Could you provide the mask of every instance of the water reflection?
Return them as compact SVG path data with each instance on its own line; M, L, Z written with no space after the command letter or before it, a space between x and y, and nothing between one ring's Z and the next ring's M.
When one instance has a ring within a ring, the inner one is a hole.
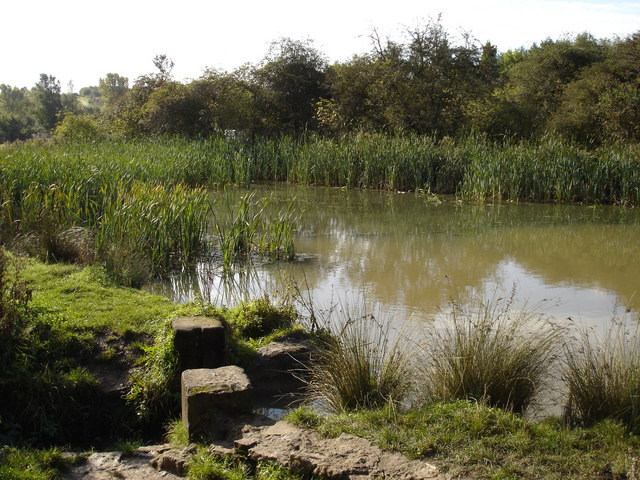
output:
M640 244L637 240L640 229L640 211L609 207L592 208L583 206L502 204L461 205L451 198L439 204L415 195L284 185L256 186L257 195L271 198L271 208L279 209L295 197L301 216L295 250L305 258L297 262L256 265L254 269L241 269L228 279L212 264L201 264L196 272L152 285L150 289L179 301L191 300L196 294L221 303L232 303L238 298L286 289L289 282L295 282L321 306L340 300L355 304L365 301L402 319L433 315L445 304L454 288L463 301L474 294L482 295L502 286L507 289L517 283L519 297L532 303L549 300L551 314L581 319L594 324L610 319L613 308L640 310ZM246 192L230 191L211 194L238 196Z

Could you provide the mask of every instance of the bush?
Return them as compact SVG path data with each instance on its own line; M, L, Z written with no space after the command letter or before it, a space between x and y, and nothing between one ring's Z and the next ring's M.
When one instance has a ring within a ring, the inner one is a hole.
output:
M620 421L633 432L640 433L640 327L635 319L635 327L628 327L617 318L612 324L605 337L600 339L595 332L583 330L575 341L565 341L565 352L566 366L564 374L564 380L568 388L568 401L565 413L566 418L572 423L590 425L605 419L615 419Z
M324 347L319 359L310 366L309 390L311 395L333 411L346 411L364 408L374 408L389 404L399 403L404 400L410 390L410 380L407 357L398 343L391 343L388 330L371 313L356 317L348 316L339 332L325 337L323 341Z
M421 382L418 388L424 399L430 402L449 402L461 399L473 400L486 403L490 406L521 413L529 407L550 378L550 369L558 344L559 330L544 317L523 311L512 311L515 294L513 290L511 296L505 299L496 298L467 308L452 300L450 317L443 319L444 326L430 331L420 359Z
M65 140L77 142L88 141L93 141L101 139L106 136L102 127L94 117L87 115L78 115L71 113L67 113L62 121L56 126L54 133L54 137Z

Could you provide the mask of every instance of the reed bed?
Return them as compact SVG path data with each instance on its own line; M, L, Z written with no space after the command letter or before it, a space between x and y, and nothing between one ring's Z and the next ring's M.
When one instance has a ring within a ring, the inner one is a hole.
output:
M295 251L293 238L298 215L295 205L295 199L290 201L287 207L277 211L271 216L265 212L271 198L257 198L255 192L251 192L234 201L228 194L216 207L211 209L211 214L214 219L214 226L218 249L222 258L222 265L224 273L231 273L234 267L241 263L245 263L254 254L266 256L272 260L280 259L293 260L295 256Z
M135 238L141 238L149 257L143 259L139 269L155 274L193 261L205 240L204 197L206 188L266 181L284 181L320 185L453 194L470 201L494 200L601 203L640 205L640 145L613 145L585 151L551 135L536 142L491 142L477 135L457 140L411 135L394 137L375 134L355 133L332 139L313 137L302 139L282 138L277 140L216 137L195 141L178 138L84 143L29 142L0 149L0 237L36 238L37 248L49 258L71 260L91 257L87 247L94 239L102 261L115 270L143 248L133 246ZM236 225L215 232L228 258L223 264L229 266L237 259L243 243L274 258L293 257L293 209L276 218L251 221L241 229ZM252 229L251 241L240 239ZM140 226L130 218L140 214ZM249 214L245 211L238 211L239 218Z

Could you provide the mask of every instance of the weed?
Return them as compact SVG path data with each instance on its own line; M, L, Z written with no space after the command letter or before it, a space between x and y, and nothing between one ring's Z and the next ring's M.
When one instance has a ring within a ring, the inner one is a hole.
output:
M507 299L497 298L466 307L452 300L450 314L443 319L443 326L429 331L420 359L421 379L417 390L429 402L452 401L458 399L470 399L517 412L524 412L531 404L550 377L551 365L557 349L560 331L542 316L512 309L515 293L515 288Z
M74 464L77 460L72 457L64 457L60 449L56 448L44 450L22 449L6 446L0 447L0 478L4 479L21 480L53 480L59 478L61 474Z
M582 330L576 340L565 341L565 356L566 362L564 378L568 388L568 401L565 414L569 422L590 425L605 419L618 419L633 432L640 433L640 328L636 322L635 327L626 326L620 319L614 319L605 337L600 339L594 331Z
M175 412L178 406L177 359L173 344L173 333L168 322L164 327L158 330L151 345L141 345L143 352L138 368L131 373L131 386L126 398L134 407L138 417L146 423L157 422Z
M277 304L272 303L268 296L263 297L249 302L243 302L229 312L228 319L231 326L237 336L242 337L255 338L267 336L276 330L289 328L295 323L297 315L293 306L287 303Z
M188 431L184 422L180 419L176 419L171 421L167 424L166 429L165 438L167 442L174 446L182 447L186 447L189 443Z
M228 459L224 459L210 453L203 447L199 447L197 452L191 459L188 464L188 478L195 480L245 480L248 476L248 469L245 465Z
M324 337L324 342L319 358L309 366L310 372L309 391L312 397L318 400L333 411L339 411L378 407L385 404L402 402L408 393L410 386L410 377L407 357L399 343L391 343L388 329L371 314L357 316L348 314L338 331Z

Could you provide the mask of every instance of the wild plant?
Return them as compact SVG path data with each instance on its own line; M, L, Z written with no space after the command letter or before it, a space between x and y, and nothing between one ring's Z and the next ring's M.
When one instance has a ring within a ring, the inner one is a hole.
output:
M388 323L382 323L372 314L352 314L347 312L343 322L333 331L322 337L322 348L318 358L311 363L308 388L311 397L327 408L336 412L379 407L389 404L399 404L407 397L411 384L407 353L399 341L392 342Z
M640 328L637 318L628 323L619 318L614 318L604 337L593 330L581 329L576 338L569 338L565 343L565 367L563 377L568 389L568 399L564 416L572 423L590 425L605 419L614 419L621 422L634 432L640 432Z
M442 319L442 326L427 331L427 337L421 347L418 370L421 374L417 388L419 395L429 402L446 402L462 399L474 400L493 406L520 413L532 405L537 395L546 385L551 376L551 367L558 348L560 331L544 315L514 309L515 289L505 298L495 296L487 301L479 300L474 304L468 306L457 300L450 301L450 310Z
M214 225L219 250L221 254L223 270L229 273L234 265L248 258L251 253L258 253L265 254L273 259L282 258L292 260L295 254L293 236L297 214L295 208L295 200L291 201L286 209L281 210L270 216L265 212L270 199L257 199L255 192L241 196L238 202L234 203L229 195L224 198L224 208L218 214L213 208Z

